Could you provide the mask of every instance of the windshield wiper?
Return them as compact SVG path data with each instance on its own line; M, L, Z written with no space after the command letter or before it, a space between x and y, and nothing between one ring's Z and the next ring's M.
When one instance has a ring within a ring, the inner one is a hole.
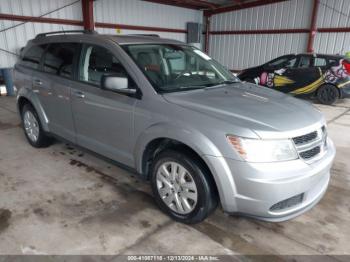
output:
M205 85L191 85L187 86L180 86L179 89L202 89L208 87Z
M208 86L202 85L191 85L187 86L180 86L176 88L168 89L164 89L160 91L163 93L179 92L183 91L199 89L204 89Z
M204 89L208 89L215 88L227 85L236 83L240 83L242 81L238 80L227 80L217 83L214 84L210 86L208 86Z

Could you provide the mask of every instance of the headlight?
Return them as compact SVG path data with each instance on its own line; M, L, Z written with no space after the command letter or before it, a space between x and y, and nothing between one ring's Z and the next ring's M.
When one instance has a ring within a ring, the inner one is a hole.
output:
M234 148L246 161L251 162L268 162L285 161L297 159L298 155L292 141L288 139L282 140L269 140L251 139L239 137L228 135L227 137L229 142Z

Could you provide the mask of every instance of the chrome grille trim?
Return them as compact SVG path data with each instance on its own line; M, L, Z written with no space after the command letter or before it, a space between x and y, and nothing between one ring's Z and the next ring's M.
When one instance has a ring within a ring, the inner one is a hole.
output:
M301 136L295 137L291 140L293 141L298 153L299 157L307 162L311 162L315 161L319 159L325 154L327 147L327 134L325 126L322 126L322 127L315 131L306 134Z
M318 134L318 132L316 131L309 133L308 134L296 137L293 138L293 140L296 146L297 145L304 144L314 140L317 138Z

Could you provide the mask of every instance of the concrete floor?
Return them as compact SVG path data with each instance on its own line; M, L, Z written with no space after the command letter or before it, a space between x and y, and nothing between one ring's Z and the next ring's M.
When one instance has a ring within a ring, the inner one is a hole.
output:
M245 218L235 217L224 214L220 208L203 223L191 226L176 223L160 212L155 205L150 193L149 185L131 173L64 143L58 142L46 149L34 149L26 142L15 108L15 100L7 97L0 97L0 254L217 254L267 254L275 256L286 255L307 254L311 255L328 254L327 261L347 259L335 255L350 254L350 116L350 101L341 102L335 106L318 106L324 113L328 121L329 133L337 147L337 155L332 171L331 185L322 201L309 212L293 220L281 223L267 223Z

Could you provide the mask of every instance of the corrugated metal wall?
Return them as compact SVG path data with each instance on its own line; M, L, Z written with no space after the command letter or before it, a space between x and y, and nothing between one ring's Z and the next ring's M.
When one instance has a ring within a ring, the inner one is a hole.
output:
M200 11L151 3L137 0L99 0L94 3L94 10L95 22L99 22L158 27L180 29L186 29L186 22L202 22L202 12ZM0 0L0 13L27 16L40 16L61 7L68 6L60 10L44 16L50 18L56 18L82 21L81 0ZM38 33L61 30L70 30L83 29L79 26L75 26L43 23L25 23L16 21L0 20L0 48L18 54L21 47L25 45L28 40L33 38ZM121 34L135 34L139 33L150 34L158 34L163 37L186 41L186 33L180 33L154 32L147 31L125 30L121 29ZM16 60L16 56L0 50L0 67L12 67ZM116 34L116 29L95 28L98 32L105 33ZM7 30L4 29L11 28Z
M261 64L283 54L301 52L305 51L307 46L307 33L294 33L292 34L261 34L255 35L251 34L231 35L211 35L209 45L209 54L229 68L238 70ZM312 0L292 0L284 2L224 13L212 16L211 21L211 31L244 30L275 29L293 29L308 28L310 25L310 16L312 8Z
M29 16L40 16L53 10L66 6L66 7L55 12L45 15L45 17L54 18L67 19L82 20L81 8L81 4L79 0L30 0L0 0L0 13ZM7 50L13 53L19 53L20 48L24 46L28 40L33 38L36 34L44 32L62 30L71 30L82 29L78 26L63 25L40 23L26 23L15 21L0 20L0 48ZM0 50L0 67L13 67L17 57L13 54L7 53ZM10 27L12 29L5 30Z
M322 28L329 28L350 27L350 0L320 0L319 12L317 22L317 27ZM315 51L323 53L332 53L334 54L339 53L344 54L345 51L350 51L350 33L317 33L314 45Z
M136 0L103 0L94 2L94 12L95 22L114 23L154 27L159 27L179 29L186 29L187 22L193 22L202 23L202 12L195 10L158 4ZM147 31L125 30L121 29L121 34L159 34L161 37L170 38L182 41L186 41L186 34L182 33L153 32ZM116 30L112 29L97 28L97 32L116 34Z

